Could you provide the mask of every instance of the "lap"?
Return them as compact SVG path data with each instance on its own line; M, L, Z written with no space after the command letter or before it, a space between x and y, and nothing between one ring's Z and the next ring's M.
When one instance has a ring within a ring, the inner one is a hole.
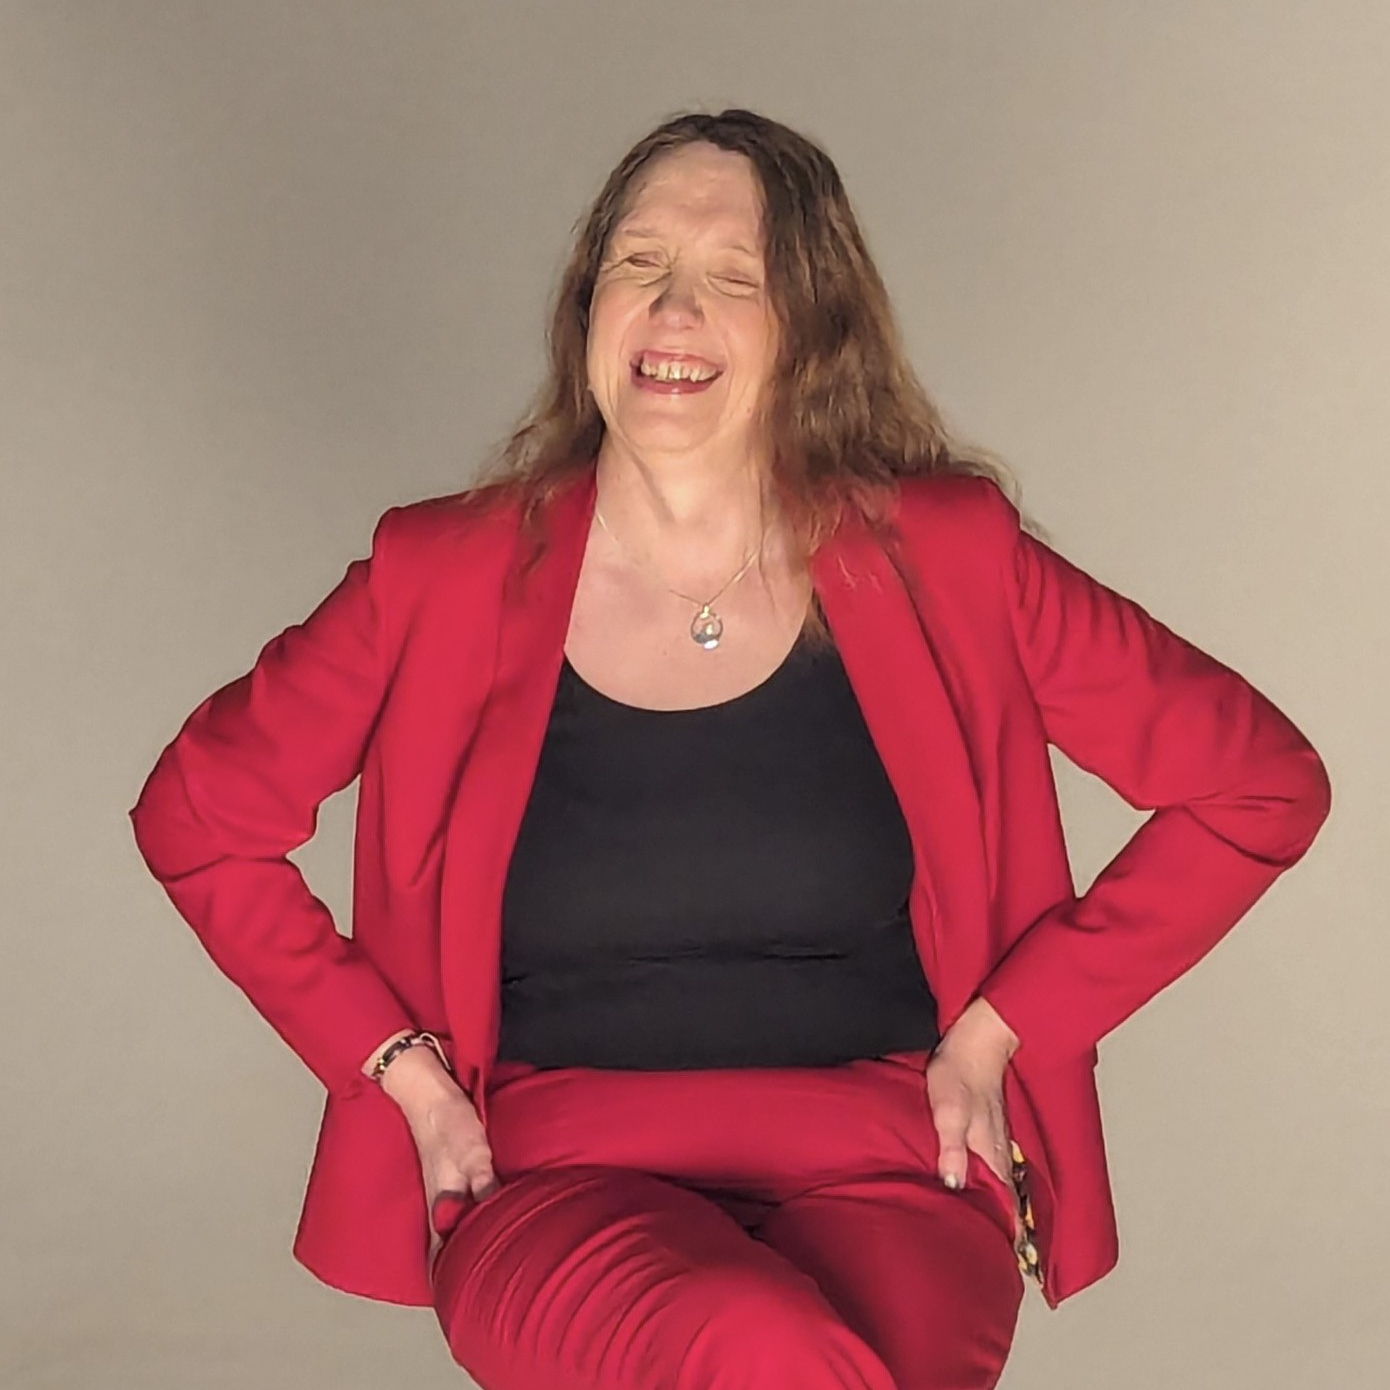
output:
M1011 1250L983 1190L952 1194L933 1182L904 1175L829 1183L770 1206L757 1220L737 1220L718 1195L644 1172L597 1165L573 1165L520 1173L463 1218L447 1241L436 1264L435 1308L454 1358L487 1390L731 1390L788 1382L809 1390L932 1390L994 1385L1007 1353L1023 1288Z

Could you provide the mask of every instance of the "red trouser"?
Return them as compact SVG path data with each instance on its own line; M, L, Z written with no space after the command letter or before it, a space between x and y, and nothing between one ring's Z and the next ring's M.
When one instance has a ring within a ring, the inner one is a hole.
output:
M1014 1208L1010 1190L972 1152L966 1188L953 1194L936 1177L937 1142L925 1091L922 1052L829 1067L643 1072L498 1063L487 1090L488 1134L500 1187L490 1199L469 1206L440 1249L434 1267L435 1309L454 1358L486 1390L981 1390L996 1385L1011 1343L1024 1287L1013 1248Z

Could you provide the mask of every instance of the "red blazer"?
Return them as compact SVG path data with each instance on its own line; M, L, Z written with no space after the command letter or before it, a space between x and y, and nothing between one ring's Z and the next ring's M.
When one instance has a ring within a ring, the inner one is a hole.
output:
M1020 529L1018 513L992 482L953 474L906 482L896 514L902 542L896 561L858 524L846 524L814 557L813 582L913 836L917 872L910 905L918 952L947 1028L976 994L987 998L1022 1040L1003 1083L1008 1121L1029 1162L1046 1301L1053 1307L1110 1270L1119 1253L1094 1075L1097 1041L1205 954L1308 847L1331 806L1326 769L1299 729L1247 681ZM389 509L376 525L372 546L306 620L269 641L249 672L205 699L162 753L130 813L141 855L214 961L327 1087L326 1106L294 1247L295 1257L326 1283L373 1299L430 1304L427 1218L418 1156L401 1112L359 1068L389 1033L415 1026L439 1032L463 1085L477 1092L493 1063L498 1024L500 908L504 877L542 742L594 501L592 465L553 503L547 558L522 577L515 508L470 509L447 497ZM1052 744L1150 816L1082 896L1074 892L1047 745ZM343 937L286 855L313 835L318 804L359 776L351 938Z

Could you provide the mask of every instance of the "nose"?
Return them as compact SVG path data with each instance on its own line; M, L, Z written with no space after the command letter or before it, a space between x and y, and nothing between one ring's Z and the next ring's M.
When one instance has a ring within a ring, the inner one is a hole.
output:
M649 312L653 319L668 323L681 324L702 322L703 314L696 288L695 276L676 267L666 278L662 290L652 301Z

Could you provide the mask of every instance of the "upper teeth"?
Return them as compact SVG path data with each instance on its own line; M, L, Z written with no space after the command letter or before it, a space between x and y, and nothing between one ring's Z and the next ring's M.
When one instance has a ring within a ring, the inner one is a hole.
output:
M639 365L640 374L664 380L685 380L700 381L709 379L716 374L715 368L697 365L693 363L667 360L654 362L643 358Z

